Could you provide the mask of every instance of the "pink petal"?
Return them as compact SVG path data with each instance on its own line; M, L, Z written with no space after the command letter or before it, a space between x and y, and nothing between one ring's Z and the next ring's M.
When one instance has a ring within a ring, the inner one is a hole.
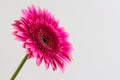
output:
M32 52L29 47L26 51L26 52L28 55L28 59L32 58L33 56Z
M54 60L51 60L51 65L53 70L55 71L57 68L56 64Z
M42 58L37 58L36 61L37 66L39 66L41 63L43 58L41 57Z
M24 43L25 48L32 48L30 49L35 48L34 44L30 43Z
M44 60L46 71L49 67L50 63L49 60L50 62L49 58L45 57Z
M18 36L14 39L21 41L26 41L26 38L19 36Z
M33 43L33 40L30 38L26 40L26 43Z

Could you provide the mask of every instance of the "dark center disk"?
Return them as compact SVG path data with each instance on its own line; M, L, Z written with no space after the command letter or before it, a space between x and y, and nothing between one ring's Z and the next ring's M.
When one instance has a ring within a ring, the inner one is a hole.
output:
M43 36L42 39L43 42L48 45L49 42L47 38Z

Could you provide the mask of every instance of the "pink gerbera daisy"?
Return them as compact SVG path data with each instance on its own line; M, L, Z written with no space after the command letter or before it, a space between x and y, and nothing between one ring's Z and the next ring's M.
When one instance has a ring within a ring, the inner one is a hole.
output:
M26 48L27 54L28 54L28 58L36 58L36 63L38 66L40 65L42 61L44 61L46 69L48 69L51 64L53 70L56 70L58 66L63 72L66 64L67 63L71 62L71 52L70 54L71 48L71 44L67 41L68 33L65 32L64 29L59 27L58 21L55 20L54 16L51 15L47 10L43 10L38 7L37 11L36 9L33 5L27 9L22 10L23 15L19 20L15 20L15 21L12 25L14 26L15 30L13 33L16 37L16 39L22 41L23 43L23 47Z

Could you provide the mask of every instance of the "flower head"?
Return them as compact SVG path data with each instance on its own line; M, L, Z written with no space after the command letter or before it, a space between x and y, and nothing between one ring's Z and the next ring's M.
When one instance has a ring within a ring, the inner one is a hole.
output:
M13 33L16 37L16 39L23 42L23 47L26 48L26 51L28 55L28 58L36 58L36 63L38 66L40 65L42 61L44 61L46 69L48 69L51 64L53 70L56 70L58 66L63 72L66 64L67 63L71 62L71 52L70 54L71 48L71 44L67 41L68 33L66 33L62 27L59 27L59 25L58 21L55 20L54 16L53 16L46 10L42 10L39 6L37 10L33 5L30 7L27 8L29 9L23 9L22 11L23 15L22 16L19 20L14 20L16 21L12 24L14 27L15 31Z

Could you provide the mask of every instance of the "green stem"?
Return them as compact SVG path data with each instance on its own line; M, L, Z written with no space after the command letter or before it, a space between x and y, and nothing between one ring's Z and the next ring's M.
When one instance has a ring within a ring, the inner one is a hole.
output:
M23 66L27 59L28 55L26 54L23 59L20 63L16 70L10 79L10 80L14 80L17 75Z

